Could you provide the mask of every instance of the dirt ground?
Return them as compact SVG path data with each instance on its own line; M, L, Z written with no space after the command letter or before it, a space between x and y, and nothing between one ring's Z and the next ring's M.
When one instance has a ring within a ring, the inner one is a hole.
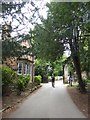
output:
M71 97L71 98L76 105L83 114L87 117L89 116L88 112L89 114L89 102L90 104L89 98L90 94L89 96L90 93L80 93L78 89L74 87L67 87L68 92Z

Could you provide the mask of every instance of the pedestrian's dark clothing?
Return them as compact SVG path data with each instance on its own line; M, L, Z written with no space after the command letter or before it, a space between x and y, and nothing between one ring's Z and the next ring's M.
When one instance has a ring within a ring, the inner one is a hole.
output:
M55 77L56 76L52 75L52 87L55 87Z
M55 77L53 75L52 80L52 82L55 82Z
M69 83L72 87L72 75L70 71L69 82Z

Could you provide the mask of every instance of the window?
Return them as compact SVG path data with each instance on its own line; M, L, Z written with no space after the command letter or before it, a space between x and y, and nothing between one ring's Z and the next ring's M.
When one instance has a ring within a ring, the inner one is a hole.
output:
M27 64L24 64L24 68L23 66L24 71L24 75L28 74L27 73Z
M24 72L25 76L27 74L29 74L29 65L28 64L24 64Z
M18 63L18 74L22 74L22 63Z

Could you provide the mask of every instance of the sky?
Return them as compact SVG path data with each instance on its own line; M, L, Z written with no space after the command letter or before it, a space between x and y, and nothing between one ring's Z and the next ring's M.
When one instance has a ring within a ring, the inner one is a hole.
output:
M29 30L30 32L30 28L33 29L34 28L34 24L33 26L30 22L27 21L29 20L24 19L24 25L20 24L17 20L14 19L13 23L12 21L12 27L15 28L18 24L19 26L18 30L19 29L25 28L24 29L18 32L20 34L28 34ZM32 0L34 1L38 1L36 2L35 3L37 7L38 5L39 9L40 7L39 14L45 18L46 20L47 16L47 12L48 8L44 5L48 2L50 3L51 0ZM22 13L26 13L25 14L29 19L30 15L30 13L32 17L32 14L30 9L34 9L33 8L30 4L26 4L24 8L21 9ZM16 31L12 32L11 35L12 37L17 36L17 33ZM68 57L70 55L70 51L65 51L65 55ZM6 21L10 22L12 18L10 17L12 16L8 16ZM38 24L41 24L41 22L39 18L37 21ZM35 16L37 17L35 18L38 18L37 12ZM1 22L3 23L3 21L1 18L0 21ZM18 19L20 16L16 15Z
M34 25L33 25L27 20L23 18L24 20L24 25L23 25L21 20L21 24L15 19L14 18L12 23L13 24L11 24L14 29L18 24L19 26L18 30L22 29L24 30L18 31L19 34L24 34L22 33L26 34L30 31L30 27L32 30L34 27ZM39 14L45 18L46 20L47 16L47 10L48 10L46 6L45 5L48 1L50 4L50 0L32 0L35 1L35 6L36 6L40 8L39 10ZM21 10L23 14L24 13L26 14L24 15L28 18L30 18L30 14L32 16L33 13L32 13L30 9L34 10L32 9L35 9L31 6L33 5L31 5L26 2L25 8L24 6ZM36 18L35 20L34 20L36 23L36 19L37 19L37 22L38 24L42 24L41 23L40 19L38 19L37 18L38 18L38 16L36 12L35 14ZM9 24L10 22L11 20L12 22L12 17L10 16L8 16L6 20ZM14 30L11 34L12 37L17 35L17 30L16 31ZM0 18L0 22L3 24L3 20L4 19ZM17 18L22 17L20 15L16 15Z
M35 26L31 24L28 20L24 19L24 24L23 26L21 22L21 24L16 20L14 18L13 24L12 22L12 27L15 28L18 24L19 26L18 30L19 28L19 30L22 29L24 30L17 32L20 34L25 33L23 34L27 34L30 30L30 28L33 29L34 27ZM47 10L48 10L46 6L45 5L48 1L49 3L53 1L55 2L55 0L32 0L35 1L36 6L40 7L39 14L45 18L46 20L47 16ZM30 10L31 7L33 10L33 7L29 5L31 4L26 4L25 8L22 8L22 13L26 13L24 14L29 18L31 13L32 16L32 14ZM9 16L8 16L6 21L10 22L12 18ZM18 35L17 34L17 33L15 30L13 33L12 31L12 36ZM31 1L29 0L12 0L15 1ZM37 23L39 23L40 25L41 22L39 18L37 21ZM0 19L0 23L3 23L3 21L1 17ZM36 16L35 23L37 18L37 16L38 18L37 12L35 16ZM57 0L56 0L57 3L63 0ZM21 16L15 15L19 18ZM13 1L11 0L4 0L7 1ZM73 0L68 0L67 1L71 1ZM64 0L62 1L66 1L66 0Z

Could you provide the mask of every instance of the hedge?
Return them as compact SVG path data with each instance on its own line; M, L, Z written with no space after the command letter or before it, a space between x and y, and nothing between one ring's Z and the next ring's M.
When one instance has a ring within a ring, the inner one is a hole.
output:
M42 78L40 75L34 77L34 82L38 85L40 85Z
M2 95L6 94L6 93L10 94L8 93L9 91L7 90L10 90L10 86L14 86L13 85L16 79L16 72L10 68L6 66L2 66L2 68L0 68L0 69L2 72Z
M21 94L21 91L25 91L26 88L30 80L30 75L24 75L26 76L22 75L19 75L18 78L17 82L17 86L18 94Z

